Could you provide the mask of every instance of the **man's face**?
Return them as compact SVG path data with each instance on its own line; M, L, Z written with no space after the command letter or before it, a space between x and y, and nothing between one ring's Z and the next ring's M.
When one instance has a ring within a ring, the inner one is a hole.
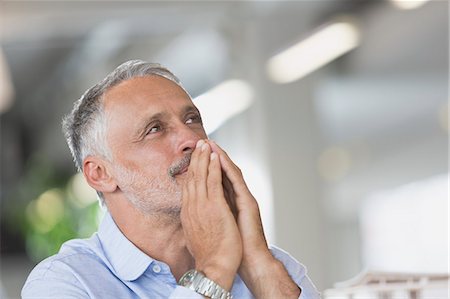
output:
M105 92L104 99L105 112L107 120L107 141L113 156L113 172L120 191L140 210L145 214L162 214L178 216L181 205L181 184L188 166L191 154L198 140L206 137L199 113L187 94L177 85L171 81L159 76L148 76L127 80Z

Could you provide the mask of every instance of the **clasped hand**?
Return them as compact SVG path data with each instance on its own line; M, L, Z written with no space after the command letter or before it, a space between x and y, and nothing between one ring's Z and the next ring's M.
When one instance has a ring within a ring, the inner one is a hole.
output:
M268 249L263 230L258 205L247 187L240 170L220 147L212 141L200 140L192 154L190 164L183 187L181 221L188 248L195 260L196 269L205 273L208 277L229 290L238 271L244 279L250 276L250 269L257 265L266 265L274 260ZM228 204L225 194L233 194L232 203ZM234 214L230 208L235 203L236 210ZM225 180L229 184L222 184Z

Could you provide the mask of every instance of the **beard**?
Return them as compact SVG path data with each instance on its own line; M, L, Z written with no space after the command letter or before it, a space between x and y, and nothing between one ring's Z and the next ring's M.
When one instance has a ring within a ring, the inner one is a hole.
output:
M174 163L168 168L167 172L163 172L158 176L149 178L144 172L127 168L119 163L115 163L114 167L118 185L126 197L143 215L150 216L169 216L169 218L179 218L181 209L182 187L174 177L188 166L190 161L190 154L182 159Z

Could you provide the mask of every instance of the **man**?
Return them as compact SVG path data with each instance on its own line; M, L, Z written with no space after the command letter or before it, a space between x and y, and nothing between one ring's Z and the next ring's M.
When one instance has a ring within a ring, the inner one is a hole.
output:
M72 240L65 243L58 254L43 261L32 271L22 290L23 298L252 298L319 298L318 293L306 275L304 267L286 253L274 247L268 248L264 235L257 203L247 187L239 169L217 144L207 139L199 112L177 78L166 69L158 65L139 61L130 61L121 65L101 82L88 90L75 104L73 111L64 119L63 128L77 167L84 175L89 185L96 190L107 212L97 234L86 240Z

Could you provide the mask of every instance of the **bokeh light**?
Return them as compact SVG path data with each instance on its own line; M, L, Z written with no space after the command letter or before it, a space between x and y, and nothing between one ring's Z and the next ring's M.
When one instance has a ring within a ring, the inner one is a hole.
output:
M334 146L324 150L320 155L318 159L318 171L322 178L329 182L333 182L338 180L344 177L348 172L351 166L352 162L351 156L348 150L338 146Z

